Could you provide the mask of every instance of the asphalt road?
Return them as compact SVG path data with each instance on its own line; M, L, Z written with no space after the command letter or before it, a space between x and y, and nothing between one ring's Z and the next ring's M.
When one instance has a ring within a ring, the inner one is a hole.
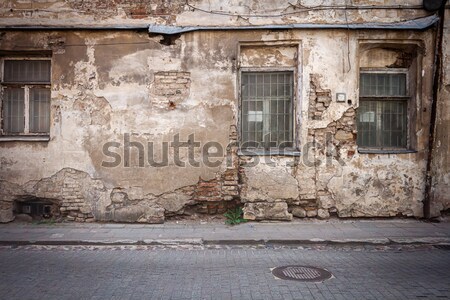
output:
M355 247L333 248L323 246L314 248L264 247L216 247L208 248L191 246L163 247L138 246L106 247L72 246L22 246L18 247L0 247L0 299L7 299L424 299L450 299L450 251L427 246L409 247ZM315 266L327 269L334 277L323 282L309 283L276 279L271 273L271 268L285 265Z

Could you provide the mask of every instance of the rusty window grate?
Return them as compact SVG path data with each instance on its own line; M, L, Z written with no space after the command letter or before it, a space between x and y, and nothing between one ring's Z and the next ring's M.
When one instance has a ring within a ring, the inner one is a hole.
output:
M242 148L262 148L266 149L275 148L285 148L293 146L293 72L242 72L241 79L241 136Z
M390 96L406 96L406 73L384 73L372 72L368 73L362 72L360 75L360 96L366 97L375 96L387 97Z
M3 123L2 130L4 134L48 134L50 126L50 92L51 64L49 59L3 59L2 96L2 115Z
M408 102L407 75L406 71L400 70L395 71L362 71L360 74L360 102L357 119L357 126L358 130L357 141L359 147L390 149L403 149L407 148L407 128Z

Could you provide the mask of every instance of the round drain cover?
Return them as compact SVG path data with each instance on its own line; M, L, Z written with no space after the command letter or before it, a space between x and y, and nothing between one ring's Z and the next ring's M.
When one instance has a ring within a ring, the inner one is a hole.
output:
M305 266L283 266L281 267L277 267L272 270L272 274L278 278L286 280L294 280L308 282L318 282L326 280L332 277L331 273L323 269L315 267Z

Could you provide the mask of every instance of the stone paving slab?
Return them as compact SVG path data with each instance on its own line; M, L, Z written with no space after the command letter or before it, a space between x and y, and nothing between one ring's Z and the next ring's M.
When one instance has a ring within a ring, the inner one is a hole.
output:
M111 244L141 244L173 241L190 244L189 240L199 240L207 244L218 244L297 243L358 243L379 244L398 243L402 244L419 243L450 243L450 222L431 223L415 220L359 220L345 221L336 220L332 221L310 221L286 223L247 223L236 226L230 226L220 223L195 224L191 223L172 223L152 225L144 224L109 224L93 223L87 224L73 223L41 224L43 225L14 223L0 225L0 244L28 243L45 244Z

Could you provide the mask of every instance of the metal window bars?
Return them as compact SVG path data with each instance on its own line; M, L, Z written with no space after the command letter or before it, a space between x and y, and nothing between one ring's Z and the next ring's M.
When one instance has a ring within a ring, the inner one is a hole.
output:
M375 72L360 72L360 103L358 111L357 122L358 131L357 142L358 146L372 148L407 148L407 116L408 108L407 75L405 72L394 72L384 73L379 71Z
M284 148L293 146L293 72L242 72L241 79L241 97L242 117L241 122L242 148Z

